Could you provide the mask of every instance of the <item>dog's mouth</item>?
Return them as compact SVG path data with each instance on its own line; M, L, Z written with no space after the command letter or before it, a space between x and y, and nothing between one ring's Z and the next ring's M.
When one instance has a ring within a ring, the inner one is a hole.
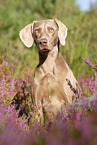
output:
M43 47L45 48L41 48L37 51L39 51L39 53L44 53L42 54L47 53L51 50L50 49Z
M49 52L50 50L46 48L43 48L42 51L45 52Z

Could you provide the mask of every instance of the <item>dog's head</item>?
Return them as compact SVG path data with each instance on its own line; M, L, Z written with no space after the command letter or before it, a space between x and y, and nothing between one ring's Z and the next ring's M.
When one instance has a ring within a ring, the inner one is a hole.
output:
M19 35L24 44L28 47L32 47L34 40L37 46L39 52L40 51L47 51L47 50L49 51L53 49L53 47L57 45L58 43L58 38L60 42L63 45L65 45L65 39L67 35L67 29L66 27L62 22L55 18L56 19L51 20L51 19L46 20L34 21L21 30Z

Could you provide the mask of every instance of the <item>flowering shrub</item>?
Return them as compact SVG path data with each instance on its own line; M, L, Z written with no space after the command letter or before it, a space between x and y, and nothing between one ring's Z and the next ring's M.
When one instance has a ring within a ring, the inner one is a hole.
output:
M96 145L97 143L97 58L96 60L96 64L94 65L90 62L88 58L84 59L85 63L89 65L89 67L92 67L94 75L90 77L89 75L85 75L87 76L85 78L81 77L78 81L81 86L82 96L81 94L80 99L75 102L74 105L69 105L64 108L58 118L53 122L46 122L45 126L41 126L37 121L35 118L35 113L36 113L33 107L31 99L31 83L33 76L33 72L31 68L26 68L26 64L22 69L22 71L18 70L14 76L15 69L16 71L16 66L12 65L10 65L8 61L3 58L2 58L0 62L0 145L6 144L9 145L28 145L32 144L41 145L47 144L45 145L55 145L53 144L60 145L64 145L62 144L71 145L87 145L85 144L93 145L91 144ZM21 73L21 76L18 75Z
M97 94L97 59L94 60L96 60L96 64L94 65L93 66L92 62L90 62L88 58L84 59L86 58L83 58L84 62L90 66L88 67L91 67L93 72L93 76L90 77L89 75L86 75L85 79L81 77L80 76L79 83L81 85L82 89L82 93L88 96L92 96Z

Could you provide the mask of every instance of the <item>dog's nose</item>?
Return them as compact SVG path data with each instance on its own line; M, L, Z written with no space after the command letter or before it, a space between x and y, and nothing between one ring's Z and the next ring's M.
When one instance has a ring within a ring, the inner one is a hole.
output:
M42 39L39 41L39 45L42 45L47 46L47 39Z

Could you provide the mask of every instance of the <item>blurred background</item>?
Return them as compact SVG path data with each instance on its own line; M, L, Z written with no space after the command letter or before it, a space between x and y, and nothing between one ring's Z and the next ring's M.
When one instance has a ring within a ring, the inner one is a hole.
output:
M23 44L19 38L19 31L34 20L50 19L57 18L61 21L67 26L68 30L68 34L66 40L66 44L64 47L60 45L60 50L66 61L73 71L75 76L78 79L82 73L83 77L86 74L92 75L92 73L91 68L85 65L82 58L89 58L95 65L95 60L97 57L97 0L0 0L0 63L2 60L3 54L5 58L10 60L8 61L16 65L16 67L21 66L21 67L25 64L27 65L26 66L30 67L35 70L36 66L37 66L38 56L37 50L35 44L30 48L26 48Z

